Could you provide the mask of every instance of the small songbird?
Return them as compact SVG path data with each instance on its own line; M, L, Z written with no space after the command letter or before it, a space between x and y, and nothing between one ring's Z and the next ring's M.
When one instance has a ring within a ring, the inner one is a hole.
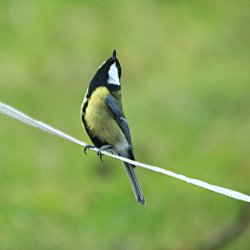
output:
M121 86L120 82L121 74L121 67L116 55L116 50L114 50L112 56L105 61L99 68L90 83L88 88L82 105L81 114L82 122L87 133L94 145L99 148L98 154L101 159L101 150L109 150L116 153L117 155L134 160L134 156L129 127L123 112L121 98ZM123 162L127 173L136 199L138 203L145 204L144 196L135 173L135 166L125 162ZM90 147L92 147L88 145L85 150Z

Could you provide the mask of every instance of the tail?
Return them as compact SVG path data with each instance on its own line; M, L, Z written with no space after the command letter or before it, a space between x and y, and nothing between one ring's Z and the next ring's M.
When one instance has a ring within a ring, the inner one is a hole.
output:
M123 162L124 165L129 178L129 180L131 184L135 197L138 203L141 203L143 206L145 203L145 201L143 193L136 176L134 169L135 167L132 165L125 162Z

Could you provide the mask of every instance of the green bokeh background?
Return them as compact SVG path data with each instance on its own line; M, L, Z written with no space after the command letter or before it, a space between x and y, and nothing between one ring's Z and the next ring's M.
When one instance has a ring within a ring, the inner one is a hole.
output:
M116 48L123 71L122 79L123 103L132 134L136 157L140 161L158 166L215 184L238 190L249 194L250 164L250 56L250 28L249 1L58 1L13 1L0 1L0 100L14 106L32 116L89 143L80 123L80 106L89 82L98 67ZM92 151L86 157L80 147L0 115L0 249L195 249L218 230L230 224L238 215L243 203L143 169L137 169L137 174L146 197L147 204L144 208L136 204L125 173L120 162L106 157L103 164ZM247 249L250 244L249 230L223 249Z

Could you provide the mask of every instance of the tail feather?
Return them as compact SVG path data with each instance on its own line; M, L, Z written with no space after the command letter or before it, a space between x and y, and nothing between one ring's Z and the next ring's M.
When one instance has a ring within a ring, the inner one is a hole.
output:
M145 203L145 201L144 196L142 190L140 186L134 170L134 166L125 162L123 162L124 165L129 178L129 180L131 184L135 197L138 203L141 203L143 206Z

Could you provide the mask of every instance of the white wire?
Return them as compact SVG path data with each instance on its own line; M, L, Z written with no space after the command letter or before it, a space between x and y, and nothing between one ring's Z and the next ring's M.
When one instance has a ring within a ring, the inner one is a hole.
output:
M189 183L203 188L223 195L236 199L248 202L250 202L250 196L233 190L214 185L208 183L197 179L190 178L180 174L175 173L171 171L157 167L135 161L130 160L126 158L114 155L108 152L104 151L102 153L105 155L130 163L134 165L154 171ZM6 104L0 102L0 113L1 113L18 120L30 126L32 126L72 142L79 145L84 146L88 145L86 143L79 140L71 136L40 121L34 119L25 114ZM90 148L91 150L98 151L98 148Z

